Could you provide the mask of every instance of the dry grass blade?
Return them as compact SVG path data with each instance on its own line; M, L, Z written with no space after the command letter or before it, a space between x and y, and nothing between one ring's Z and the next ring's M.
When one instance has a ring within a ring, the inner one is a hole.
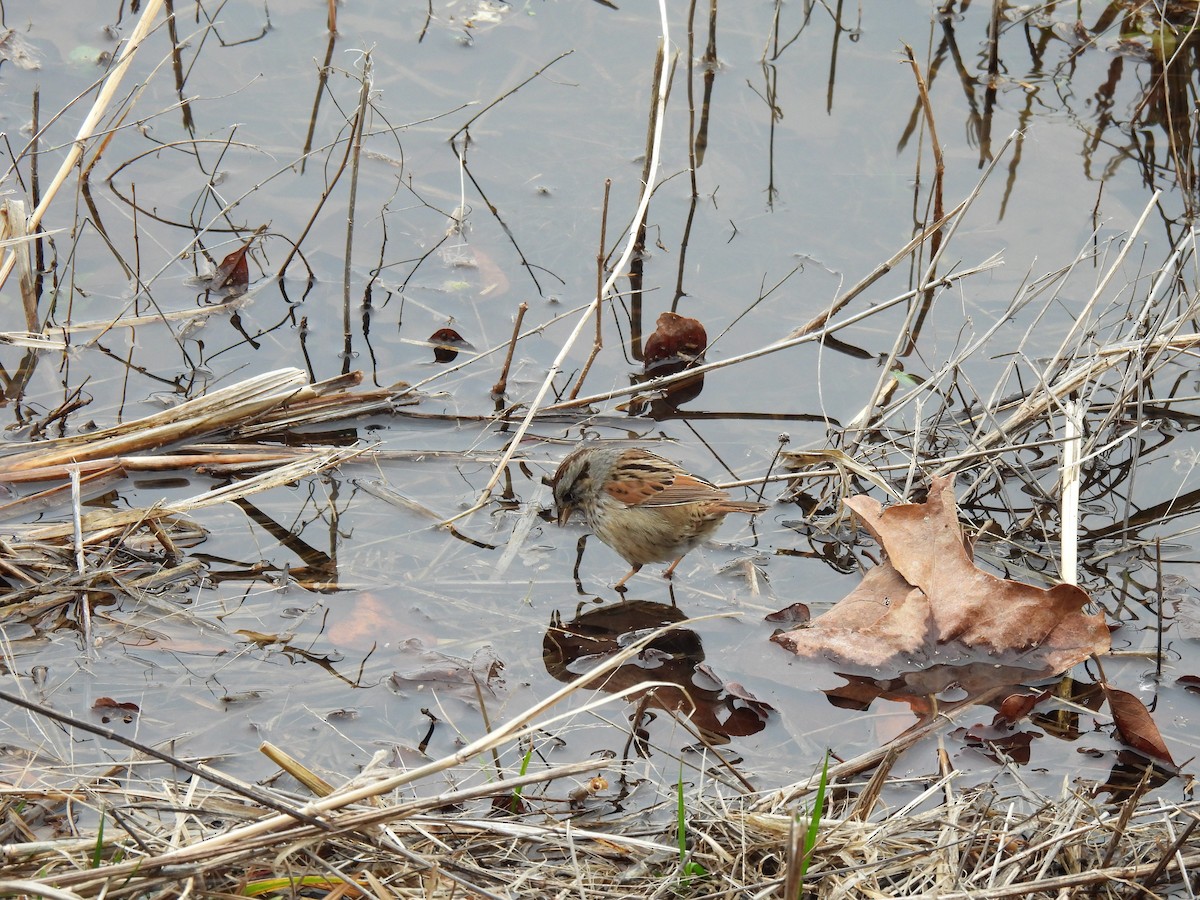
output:
M304 373L296 369L280 369L215 391L162 412L95 432L46 442L31 450L11 454L0 459L0 479L7 473L115 456L212 434L233 424L258 417L288 402L315 396Z
M28 232L35 232L62 185L79 162L86 148L88 140L92 137L140 46L150 32L158 15L164 4L164 0L149 0L136 26L115 65L107 77L90 111L81 125L66 157L28 222ZM8 254L0 268L0 286L4 285L16 261L14 254Z

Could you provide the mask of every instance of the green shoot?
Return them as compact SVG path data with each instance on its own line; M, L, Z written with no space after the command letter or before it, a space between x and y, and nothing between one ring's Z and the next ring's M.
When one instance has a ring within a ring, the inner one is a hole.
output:
M824 759L822 771L807 830L804 836L803 845L803 851L799 865L799 881L797 895L797 900L802 897L805 878L811 861L818 834L821 818L825 811L828 772L829 766L829 752L827 751Z
M707 871L701 864L688 859L687 840L686 808L683 783L683 771L681 765L679 778L677 782L677 837L682 873L682 886L687 886L693 877L703 877L707 875Z
M95 847L93 853L92 866L95 870L100 867L103 860L103 848L105 815L102 809L98 826Z
M513 814L517 814L522 811L522 804L521 800L522 788L519 786L514 788L512 797L510 803L510 810ZM533 745L532 740L528 749L523 758L519 773L520 776L525 776L533 754Z

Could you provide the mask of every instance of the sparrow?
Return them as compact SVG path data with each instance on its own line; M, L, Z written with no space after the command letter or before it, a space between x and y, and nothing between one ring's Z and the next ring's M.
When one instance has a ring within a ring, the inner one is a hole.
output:
M764 504L730 499L729 494L700 477L691 474L673 462L643 449L584 445L564 458L550 482L560 525L567 524L573 512L579 510L596 536L618 553L633 567L614 587L623 592L625 583L647 563L673 561L663 574L669 579L684 555L714 534L727 514L733 512L756 514L768 509Z

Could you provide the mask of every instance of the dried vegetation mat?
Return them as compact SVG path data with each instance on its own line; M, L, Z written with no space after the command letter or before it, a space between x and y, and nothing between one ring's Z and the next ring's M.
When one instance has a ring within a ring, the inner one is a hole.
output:
M389 768L381 757L337 791L276 748L264 748L316 801L286 790L239 784L197 762L174 760L175 769L194 773L180 780L139 749L86 780L29 758L21 784L4 786L0 892L33 897L688 897L954 898L1187 896L1200 856L1193 835L1200 811L1194 803L1175 805L1147 799L1147 776L1117 804L1064 782L1057 796L1039 796L1003 765L991 784L960 790L943 754L932 754L929 777L894 775L895 751L838 764L823 775L769 794L742 790L691 753L678 782L649 786L658 803L629 797L641 766L612 759L550 765L545 759L570 731L570 721L611 701L595 700L563 716L551 708L644 647L644 640L587 676L451 756L405 772ZM854 774L873 765L869 780Z

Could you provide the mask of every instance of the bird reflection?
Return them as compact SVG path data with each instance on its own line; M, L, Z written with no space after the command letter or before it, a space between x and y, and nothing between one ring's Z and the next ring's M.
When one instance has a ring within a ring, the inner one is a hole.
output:
M751 735L764 729L771 707L753 698L737 685L722 683L704 662L704 651L700 635L691 629L676 628L647 644L640 654L607 676L599 689L612 693L648 680L674 683L678 689L658 687L632 696L648 696L650 706L684 714L708 741L714 744L728 743L729 738ZM589 609L564 624L558 611L553 614L543 642L543 660L548 673L559 681L568 682L602 662L604 658L620 651L641 633L677 623L687 618L676 606L641 600L632 600Z

